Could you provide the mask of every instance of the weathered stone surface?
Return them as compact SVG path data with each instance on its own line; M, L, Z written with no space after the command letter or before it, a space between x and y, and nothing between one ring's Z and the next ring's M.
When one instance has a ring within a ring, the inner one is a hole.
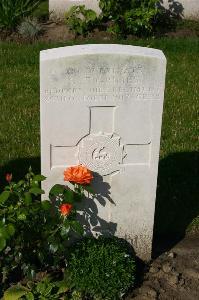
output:
M52 185L59 183L63 184L63 172L66 167L79 164L85 165L96 173L94 183L94 187L100 195L97 199L86 201L82 207L82 213L86 218L85 226L88 232L94 232L98 234L115 234L120 237L126 238L133 246L138 255L143 259L149 259L151 254L155 204L158 163L164 92L166 65L166 60L162 52L158 50L146 48L121 45L83 45L41 51L41 173L48 177L43 186L47 193Z

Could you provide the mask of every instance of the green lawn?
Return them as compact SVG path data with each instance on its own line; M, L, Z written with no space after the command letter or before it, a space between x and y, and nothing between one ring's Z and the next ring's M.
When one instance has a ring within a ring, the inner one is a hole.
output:
M157 209L155 225L157 232L166 233L171 231L183 233L194 218L194 224L199 224L199 220L195 217L199 216L199 204L197 182L197 165L199 144L198 139L197 122L199 103L198 97L199 89L199 44L197 38L183 39L172 39L154 39L132 42L133 45L147 46L162 49L168 60L165 101L161 144L157 202ZM39 171L40 159L39 98L39 51L47 48L58 47L64 45L41 44L23 45L4 43L0 43L0 147L1 151L0 162L0 186L4 181L4 174L11 171L16 178L20 178L31 164L34 170Z

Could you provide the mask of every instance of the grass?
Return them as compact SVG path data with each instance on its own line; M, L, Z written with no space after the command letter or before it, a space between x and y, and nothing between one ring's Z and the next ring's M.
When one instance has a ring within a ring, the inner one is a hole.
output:
M190 30L195 31L196 35L199 36L199 22L195 20L191 20L181 19L183 20L179 20L177 23L177 28L175 29Z
M190 228L199 226L199 207L197 181L197 164L199 144L197 137L198 133L197 121L199 105L198 97L199 87L199 62L198 58L199 44L197 38L175 39L164 38L135 41L124 41L125 43L162 49L168 59L164 112L161 143L157 201L157 210L155 223L157 232L163 233L171 231L183 233ZM63 46L63 44L39 44L25 45L11 44L3 42L0 46L0 145L1 152L0 161L0 179L1 185L5 182L3 178L6 172L12 172L16 178L20 178L31 164L34 170L39 171L40 161L40 136L39 113L39 51L48 48ZM113 41L122 43L123 41Z

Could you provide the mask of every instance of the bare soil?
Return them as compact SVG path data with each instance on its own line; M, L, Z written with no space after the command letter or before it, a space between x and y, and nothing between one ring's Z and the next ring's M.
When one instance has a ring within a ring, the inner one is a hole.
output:
M145 266L144 274L142 279L133 292L125 300L129 300L133 299L138 300L198 300L199 298L199 234L195 233L196 234L188 236L180 242L169 251L162 254L152 261L149 265Z
M116 37L105 31L101 31L97 30L85 37L80 36L76 37L67 27L64 23L55 23L51 21L44 22L46 23L41 24L43 29L41 34L37 38L32 40L30 39L24 38L16 32L8 33L9 32L0 31L0 40L20 42L20 43L27 42L41 41L44 42L73 42L74 40L78 41L82 41L86 40L91 39L103 42L109 41L114 39ZM163 35L165 36L177 38L180 37L182 38L189 37L198 37L198 31L190 28L186 28L184 29L179 29L174 32L168 32ZM126 38L128 39L135 40L139 39L136 36L130 35Z

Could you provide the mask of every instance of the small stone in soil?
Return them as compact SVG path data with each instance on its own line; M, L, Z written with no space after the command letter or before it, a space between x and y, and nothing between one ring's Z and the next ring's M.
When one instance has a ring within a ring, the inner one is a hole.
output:
M185 281L182 277L179 281L179 285L182 287L185 283Z
M158 267L152 266L151 266L149 270L150 273L157 273L159 271Z
M177 285L178 283L178 278L177 274L170 274L168 278L168 282L173 286Z
M170 252L168 255L168 257L173 259L174 258L176 257L176 253Z
M199 280L199 270L196 270L191 268L189 269L185 269L183 273L183 276L184 274L186 278L187 277L195 279L195 280Z
M144 286L140 288L139 291L140 294L147 295L155 299L156 299L157 295L157 292L152 288L148 286Z
M162 269L164 273L168 273L172 271L172 267L170 263L168 262L167 262L163 264Z

